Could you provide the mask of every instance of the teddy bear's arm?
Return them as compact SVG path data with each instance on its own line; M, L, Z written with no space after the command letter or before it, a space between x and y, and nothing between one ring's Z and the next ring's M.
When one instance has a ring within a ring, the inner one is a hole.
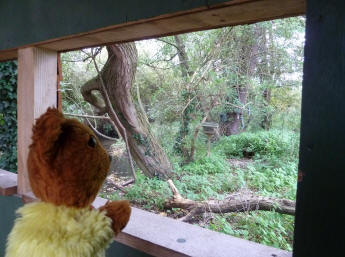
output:
M125 226L126 226L129 220L131 209L128 201L122 200L124 201L110 201L108 202L103 206L99 208L100 211L104 211L106 212L106 216L110 218L112 221L112 228L116 236Z

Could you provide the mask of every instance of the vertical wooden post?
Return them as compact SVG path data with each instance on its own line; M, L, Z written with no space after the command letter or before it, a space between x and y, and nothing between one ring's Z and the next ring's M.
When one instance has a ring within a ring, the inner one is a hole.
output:
M302 107L301 138L296 213L293 257L304 257L345 256L345 150L345 53L344 49L345 43L345 1L337 0L333 1L315 0L307 0L306 35L304 73L302 95Z
M28 147L31 143L32 126L37 118L49 107L56 107L57 101L57 92L56 88L57 82L57 54L56 52L40 48L30 47L31 48L19 49L18 52L18 87L17 91L18 97L18 156L18 193L23 194L31 191L28 179L27 170L27 163Z
M58 52L57 59L57 106L58 110L62 112L62 98L61 89L61 85L60 85L63 79L62 72L61 54L59 53Z

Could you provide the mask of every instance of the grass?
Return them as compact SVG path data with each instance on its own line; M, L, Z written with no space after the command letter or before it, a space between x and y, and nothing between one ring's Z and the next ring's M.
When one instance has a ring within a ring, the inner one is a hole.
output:
M173 179L174 183L183 197L194 200L222 199L226 196L243 188L248 189L260 195L295 200L297 173L298 135L292 132L284 131L262 131L255 133L246 132L239 135L222 138L213 145L210 156L206 156L204 149L198 153L195 161L182 167L175 163L175 173ZM212 214L211 222L202 225L210 229L286 250L292 250L294 217L273 212L254 211L245 213ZM138 181L130 187L129 191L124 197L141 208L152 211L159 212L164 211L175 216L182 214L180 209L164 210L164 202L173 195L166 182L156 179L149 179L138 171ZM252 160L240 168L230 164L228 159L241 159L247 151L252 153ZM116 200L122 197L115 193L109 198Z

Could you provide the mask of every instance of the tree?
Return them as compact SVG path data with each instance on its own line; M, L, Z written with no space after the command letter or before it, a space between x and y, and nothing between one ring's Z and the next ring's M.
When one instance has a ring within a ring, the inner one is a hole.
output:
M226 101L231 104L232 103L237 106L230 105L222 115L220 123L220 131L222 135L228 136L240 133L240 132L244 127L243 123L244 107L246 105L248 98L249 83L251 79L255 74L257 68L259 47L261 37L259 24L254 24L253 26L239 27L238 30L233 39L227 42L228 50L233 53L228 54L224 61L230 66L232 62L237 64L237 74L238 79L236 84L232 85L233 89L231 95L227 96ZM232 50L235 49L241 49L237 53Z
M137 111L131 97L131 89L135 76L137 64L137 52L135 43L126 43L107 46L108 58L100 74L104 83L113 108L126 131L129 145L131 153L136 163L147 176L152 177L156 177L164 179L169 177L171 173L171 166L169 161L161 147L148 128L149 125L144 118L142 113ZM103 99L92 92L99 91L102 95L101 82L98 75L84 84L81 89L84 99L98 109L98 114L104 114L110 111L104 103Z

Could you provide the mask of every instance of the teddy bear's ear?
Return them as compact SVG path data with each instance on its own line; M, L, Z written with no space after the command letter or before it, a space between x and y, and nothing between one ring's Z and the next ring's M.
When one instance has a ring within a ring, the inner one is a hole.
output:
M54 108L48 108L47 111L36 120L36 124L33 126L32 141L32 145L30 146L30 150L37 151L44 159L48 160L55 151L55 147L56 143L59 138L62 131L62 126L65 120L63 114Z

